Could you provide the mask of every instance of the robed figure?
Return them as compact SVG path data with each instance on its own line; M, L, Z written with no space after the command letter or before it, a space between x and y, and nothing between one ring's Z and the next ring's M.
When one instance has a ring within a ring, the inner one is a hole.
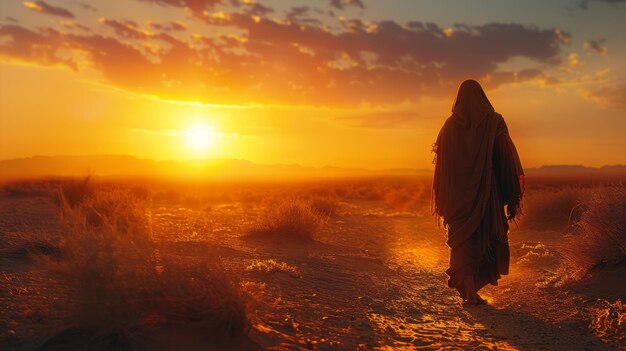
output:
M497 285L499 278L509 272L508 220L513 220L519 215L524 188L521 162L502 116L495 111L479 83L474 80L467 80L460 85L451 115L445 122L432 149L435 153L435 169L433 185L433 211L447 230L447 244L451 249L449 267L446 272L449 276L448 285L458 291L465 304L474 305L487 303L476 293L487 284Z

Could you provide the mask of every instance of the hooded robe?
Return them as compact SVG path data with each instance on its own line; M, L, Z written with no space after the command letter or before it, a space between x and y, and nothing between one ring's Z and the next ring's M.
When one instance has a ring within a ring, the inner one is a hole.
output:
M502 274L508 274L509 264L508 229L507 219L512 220L518 216L523 192L523 171L519 157L502 116L495 111L478 82L468 79L460 85L451 115L441 129L433 149L435 153L435 171L433 185L433 197L434 213L442 219L447 231L447 243L451 250L449 269L445 272L449 275L448 285L458 290L461 296L465 299L464 278L473 276L477 290L489 283L495 285Z

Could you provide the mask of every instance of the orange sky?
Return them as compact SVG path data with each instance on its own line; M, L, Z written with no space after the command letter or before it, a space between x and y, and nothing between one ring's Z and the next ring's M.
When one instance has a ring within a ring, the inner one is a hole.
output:
M466 11L463 15L447 15L455 2L391 1L383 8L374 1L295 1L287 5L279 1L164 0L75 2L62 0L43 2L2 2L0 33L0 159L57 154L125 154L154 159L242 158L261 163L297 163L305 165L380 168L430 168L430 146L449 112L458 82L468 77L482 81L495 108L504 115L526 168L546 164L582 164L596 166L626 162L626 143L623 136L626 125L626 45L623 37L626 5L574 1L547 17L542 10L543 2L530 2L530 10L517 11L513 3L492 13ZM584 29L576 24L599 23L594 29ZM482 1L476 6L491 9L494 2Z

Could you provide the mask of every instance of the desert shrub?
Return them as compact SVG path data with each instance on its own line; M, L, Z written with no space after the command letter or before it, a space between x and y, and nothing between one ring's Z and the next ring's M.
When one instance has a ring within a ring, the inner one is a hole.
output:
M551 189L536 190L526 195L523 204L523 215L519 223L520 227L524 228L535 229L562 230L575 221L576 217L580 212L580 206L588 191L574 188L564 188L555 190Z
M187 257L182 258L171 255L164 255L160 267L158 295L154 300L154 310L169 323L192 324L205 332L205 337L217 341L223 337L238 337L248 333L251 327L248 318L248 297L239 287L236 282L227 275L219 260L212 255L207 255L191 260Z
M365 186L363 187L362 187L356 191L356 198L368 201L380 201L384 199L383 191L381 191L378 187L372 186Z
M272 273L281 272L293 277L299 277L300 275L299 270L295 266L282 262L277 261L274 259L268 259L264 260L256 260L245 269L248 271L256 271L261 272Z
M549 266L558 259L556 256L554 251L543 244L539 242L524 242L519 247L513 246L513 251L517 257L516 263L530 266L541 267Z
M309 190L309 192L312 196L317 197L331 197L335 195L334 191L331 189L327 187L317 187Z
M249 190L245 190L238 193L233 196L236 200L242 203L256 203L261 201L266 195L263 193L257 191L257 192ZM223 202L227 202L232 200L229 196L228 200L223 201ZM224 194L224 197L228 196L228 194Z
M427 209L429 206L429 200L430 190L423 186L415 185L413 186L407 186L389 189L384 195L384 202L391 208L395 210L410 210Z
M58 205L66 205L73 208L94 194L94 187L91 181L91 174L81 179L75 179L73 178L61 181L55 199Z
M563 243L562 248L564 256L563 269L573 278L579 278L595 267L603 265L611 265L623 262L626 258L626 188L623 186L598 188L589 192L582 205L583 209L580 219L575 223L571 236Z
M593 319L589 326L593 333L602 339L624 345L626 341L626 305L619 299L613 303L606 301L602 301L598 306L593 309Z
M141 186L134 186L129 189L130 194L131 194L136 198L140 200L146 200L150 198L151 196L151 192L148 188Z
M47 260L47 267L67 286L69 307L64 325L54 327L62 331L41 342L39 349L52 349L56 344L69 342L76 349L107 349L105 345L114 344L113 349L155 349L145 344L152 332L174 325L192 325L209 339L242 335L248 331L247 307L246 299L235 282L225 274L217 256L208 251L204 256L191 258L173 255L168 246L156 243L152 238L150 218L145 203L125 190L96 191L92 196L72 207L66 202L62 202L62 220L67 233L60 244L63 255L60 260Z
M344 186L336 186L334 189L335 195L338 197L343 199L344 198L348 195L348 189Z
M248 231L248 236L259 237L270 237L280 239L311 240L323 222L323 218L311 207L310 203L296 198L291 197L274 203L268 204L259 217L257 221Z
M128 313L136 309L132 305L138 296L147 296L155 287L154 283L156 259L145 210L141 203L121 190L110 192L98 192L88 199L73 207L67 201L62 204L62 218L66 233L61 243L61 249L64 254L64 259L51 265L53 270L59 274L76 295L74 300L81 305L73 316L77 325L92 327L92 322L103 325L130 324L138 322L128 320L137 314Z
M183 197L182 197L181 201L180 201L182 205L192 208L200 207L203 203L203 199L202 198L197 196L188 195Z
M338 205L338 201L336 197L328 196L312 196L308 201L312 209L323 217L330 217L335 215L337 211Z
M161 191L157 192L153 195L153 200L161 203L176 204L180 203L182 197L181 193L175 190L170 189L170 190Z
M36 181L17 181L11 182L2 186L2 190L6 192L8 196L15 197L22 197L35 196L44 197L49 196L52 191L51 189L54 184L50 181L42 181L44 180Z

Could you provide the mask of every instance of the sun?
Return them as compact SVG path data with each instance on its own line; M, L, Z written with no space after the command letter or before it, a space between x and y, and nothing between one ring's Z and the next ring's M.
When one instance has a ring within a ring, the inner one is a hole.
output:
M196 124L185 131L185 136L187 145L192 151L199 152L203 152L208 150L213 144L215 131L213 127L201 124Z

